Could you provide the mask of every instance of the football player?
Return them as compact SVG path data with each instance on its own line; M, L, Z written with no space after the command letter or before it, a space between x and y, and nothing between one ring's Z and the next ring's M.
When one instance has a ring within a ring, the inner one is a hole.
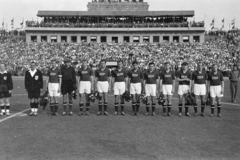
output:
M146 116L149 116L150 106L150 100L152 103L152 116L153 116L157 115L155 113L156 101L156 97L159 87L158 88L159 82L159 74L155 69L155 64L152 62L149 63L149 68L144 74L144 79L143 84L145 89L145 93L148 98L146 105Z
M218 66L215 64L213 64L212 67L212 73L211 71L208 75L208 91L210 91L210 94L212 98L211 113L210 117L211 116L212 118L214 114L215 104L215 99L217 103L217 108L218 114L217 112L218 117L221 117L221 97L223 97L224 89L224 81L222 73L218 71Z
M185 116L190 116L189 112L188 111L189 108L186 100L186 96L189 91L190 93L191 86L191 82L192 76L190 70L188 68L188 63L183 61L181 70L176 74L177 76L176 80L179 82L178 85L178 89L179 105L179 116L183 115L182 114L183 100L185 103L184 102L185 112Z
M107 109L108 107L108 92L110 92L111 82L111 73L109 69L107 68L106 67L106 62L105 60L101 60L100 63L100 68L95 71L95 88L99 94L100 95L99 102L99 113L98 111L97 115L102 115L102 104L104 107L104 115L108 115Z
M58 99L60 95L61 92L62 76L61 70L58 66L56 59L52 59L51 62L51 67L48 71L47 76L48 74L48 79L46 81L46 90L47 90L50 97L50 105L51 115L57 115L58 107Z
M10 114L10 102L9 98L11 97L12 89L13 89L13 85L12 78L10 73L6 71L6 67L4 62L0 62L0 103L1 109L0 116L4 115L9 116Z
M163 114L166 115L166 105L167 107L167 116L171 116L172 97L175 91L175 75L174 71L171 71L171 67L169 62L165 62L164 65L165 65L165 69L160 75L160 92L162 92L164 96L165 101L163 105Z
M66 112L67 106L67 101L68 99L69 110L68 115L73 116L72 108L73 102L72 98L73 99L72 95L73 91L77 89L76 80L76 74L75 69L71 66L71 62L70 59L64 59L64 65L61 70L62 74L62 81L61 90L63 97L63 107L64 111L63 111L62 115L65 116L67 115L67 110Z
M89 116L90 102L88 95L91 93L93 93L93 73L92 69L88 67L88 62L85 60L82 61L82 66L78 71L78 77L79 86L78 84L79 96L79 105L80 111L78 115L80 116L83 115L84 100L84 96L85 96L86 102L86 115Z
M35 116L38 115L38 106L40 95L42 91L43 87L43 81L42 72L40 70L36 69L36 63L35 61L31 61L30 66L30 70L26 71L25 74L25 88L28 93L28 98L30 99L30 103L31 111L29 115L31 116Z
M139 62L135 61L131 64L133 65L133 69L128 72L128 79L129 77L128 83L128 87L132 96L132 107L133 115L135 115L137 116L139 111L140 105L140 98L142 90L143 80L143 74L139 69L138 63Z
M117 64L118 65L117 69L112 71L112 90L114 91L115 101L115 113L113 114L117 115L118 113L119 100L121 103L121 115L125 116L124 109L124 99L123 95L126 90L127 92L127 73L123 68L123 63L122 61L118 61Z
M198 115L197 106L197 98L200 97L201 103L201 116L205 117L204 116L204 112L205 106L206 106L205 101L207 90L207 74L204 70L203 72L203 63L201 62L199 62L197 66L197 71L194 71L192 75L192 90L191 88L192 93L194 93L196 101L196 103L194 107L194 112L195 112L194 116L196 116Z

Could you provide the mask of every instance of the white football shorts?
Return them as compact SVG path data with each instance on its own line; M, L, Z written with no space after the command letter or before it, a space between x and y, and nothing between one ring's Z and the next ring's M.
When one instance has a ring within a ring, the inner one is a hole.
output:
M166 95L173 95L172 92L172 87L174 86L170 85L165 85L165 83L162 87L163 94Z
M48 84L48 88L49 96L52 97L59 97L60 96L60 92L58 92L59 88L59 83L50 83Z
M108 93L109 85L108 81L98 81L97 85L97 89L99 93Z
M126 82L115 82L114 85L114 95L123 95L123 93L124 93L126 88L125 83Z
M194 84L194 94L198 96L205 96L206 94L206 85L204 84Z
M178 88L178 95L183 95L189 92L190 90L189 85L179 85Z
M130 94L139 94L140 95L142 90L142 86L141 83L130 83Z
M210 86L210 95L212 98L219 97L223 97L223 94L221 94L221 90L222 90L220 85L216 86Z
M79 88L79 93L82 94L84 93L89 94L91 93L91 82L89 81L80 81Z
M146 84L145 86L145 90L146 96L156 96L156 84Z

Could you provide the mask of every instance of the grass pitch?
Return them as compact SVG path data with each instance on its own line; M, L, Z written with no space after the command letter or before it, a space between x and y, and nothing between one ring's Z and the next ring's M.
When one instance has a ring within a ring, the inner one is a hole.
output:
M156 110L157 116L153 117L148 117L144 116L145 110L145 106L141 105L139 116L131 116L131 103L126 103L126 116L114 116L114 99L112 95L109 96L109 116L96 116L97 110L97 101L92 105L90 111L90 116L78 116L78 100L74 101L74 116L52 116L39 114L37 117L27 117L29 105L22 78L14 78L14 85L13 96L11 99L11 113L12 117L0 117L0 160L98 160L179 160L219 160L223 159L230 160L239 160L240 154L240 104L240 100L236 103L230 103L229 82L225 80L225 94L223 99L222 112L222 117L209 117L210 113L210 107L205 108L206 117L178 117L177 94L174 97L171 117L165 117L161 116L162 110L159 105ZM62 112L61 98L60 100L59 114ZM193 107L190 107L190 113L193 113ZM47 112L49 112L49 107L47 107Z

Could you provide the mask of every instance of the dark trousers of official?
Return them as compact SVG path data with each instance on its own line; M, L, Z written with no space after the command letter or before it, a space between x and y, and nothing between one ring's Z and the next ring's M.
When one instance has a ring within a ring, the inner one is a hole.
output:
M231 96L231 100L236 100L238 85L238 81L230 81L230 88Z

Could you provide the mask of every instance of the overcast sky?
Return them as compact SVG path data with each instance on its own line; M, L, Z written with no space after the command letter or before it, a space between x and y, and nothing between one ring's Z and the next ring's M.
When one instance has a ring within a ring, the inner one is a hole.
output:
M235 18L236 27L240 28L240 10L238 10L240 7L240 0L143 0L149 3L149 11L168 10L195 10L195 21L205 21L206 30L211 29L210 24L214 17L215 20L215 28L221 28L222 24L222 19L225 19L225 30L229 30L229 25L234 18ZM9 30L11 27L11 19L15 18L14 19L14 28L20 28L20 23L24 20L24 21L29 20L38 20L36 15L38 10L62 10L87 11L87 3L93 0L0 0L0 24L1 22L0 29L2 26L3 19L5 24L4 27L5 29L7 24Z

